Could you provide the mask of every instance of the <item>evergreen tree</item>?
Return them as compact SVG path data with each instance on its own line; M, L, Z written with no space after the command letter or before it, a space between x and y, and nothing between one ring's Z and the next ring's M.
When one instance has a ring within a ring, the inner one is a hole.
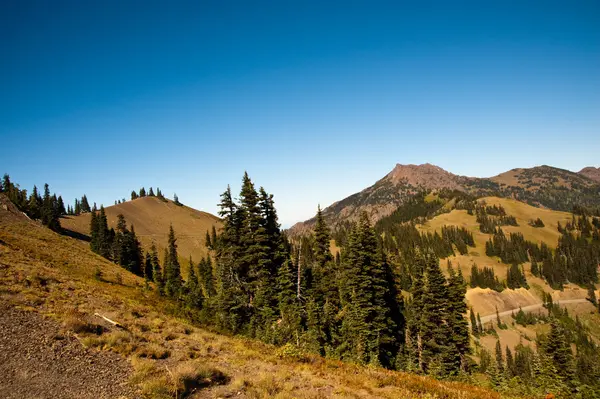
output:
M471 308L469 312L470 321L471 325L471 330L473 334L473 335L478 336L479 334L479 330L476 318L472 308Z
M210 241L212 246L213 246L212 250L217 244L217 234L215 225L212 226L211 235L211 239Z
M455 273L449 260L448 263L448 270L449 274L448 285L448 297L447 322L451 331L448 355L446 361L450 366L449 371L454 374L459 370L465 370L466 364L466 357L470 352L470 337L468 323L464 316L467 312L467 306L465 301L466 289L466 285L459 266L458 273Z
M149 281L154 281L153 275L153 271L152 256L150 252L146 252L145 256L144 267L144 277L146 281L151 282Z
M160 294L164 292L164 283L163 272L161 269L158 257L158 251L154 243L153 243L151 247L151 251L152 273L153 279Z
M202 308L203 302L203 297L199 283L194 264L190 256L188 270L188 277L185 286L186 297L185 300L187 307L193 310L198 310Z
M44 195L42 200L41 213L40 211L42 224L54 231L59 232L62 230L60 224L56 198L55 196L51 196L50 193L48 184L45 184L44 189Z
M198 265L199 269L199 280L205 297L210 298L214 297L216 293L215 286L215 281L213 270L213 264L210 255L206 256L208 257L202 259Z
M279 319L277 325L278 332L275 338L275 343L282 344L288 342L293 342L298 346L300 342L301 326L302 321L300 304L296 295L296 285L295 276L292 262L286 261L279 267L276 285L277 283L277 292L278 314Z
M182 281L180 267L177 252L177 247L175 233L171 224L169 231L168 242L168 256L167 263L165 266L165 291L168 296L176 298L180 295L182 286Z
M99 251L99 239L98 241L99 233L98 218L95 211L91 214L90 227L90 248L93 252L98 253Z
M415 256L414 277L412 286L411 299L407 305L405 313L406 321L406 330L405 335L407 363L406 368L407 371L422 372L424 369L422 352L423 348L421 331L422 325L421 320L423 316L423 312L425 289L425 278L426 258L417 248L417 252Z
M232 332L238 332L247 319L247 302L241 284L246 275L240 270L239 261L241 252L239 243L242 218L242 213L233 199L229 185L226 191L221 195L220 208L219 214L223 222L223 229L216 249L217 261L217 285L218 297L216 301L216 321L219 326Z
M498 309L496 306L496 317L497 325L499 329L505 329L504 325L501 320Z
M28 202L28 206L30 217L33 219L41 219L41 211L42 201L40 197L36 186L34 184L33 190Z
M513 358L512 353L510 349L507 344L505 349L506 355L506 367L505 374L507 378L507 379L511 379L515 374L515 364Z
M531 272L534 276L538 277L540 273L538 264L535 258L534 257L531 261Z
M93 251L108 259L111 259L112 238L109 231L107 219L103 205L101 206L99 215L92 211L91 217L90 230L91 239L90 246Z
M497 340L496 344L495 355L496 363L496 367L500 375L504 373L504 362L502 350L501 345L499 340Z
M58 215L61 216L67 214L62 196L58 196L57 203L57 207Z
M153 197L155 196L152 186L151 188L150 186L148 196Z
M175 205L181 206L183 205L179 200L177 195L175 193L174 195L174 201Z
M598 306L598 303L595 292L595 287L592 285L591 284L588 288L588 295L587 299L595 306Z
M212 245L210 235L207 229L205 237L205 244L208 249L212 248Z
M446 363L451 343L450 339L452 334L450 330L449 326L446 322L448 317L447 310L447 304L449 301L449 295L446 285L446 281L439 266L439 261L433 253L429 253L427 259L424 301L421 318L422 354L424 366L424 371L432 374L430 369L434 366L434 372L444 375L451 370L452 365ZM438 372L436 368L440 369Z
M143 266L143 256L142 252L141 245L135 233L134 226L132 223L128 238L128 248L130 255L128 270L135 274L139 276L143 276L144 269Z
M556 319L551 320L551 328L547 338L544 343L543 346L545 352L552 360L556 367L559 376L566 382L572 386L574 383L574 360L570 345L566 337L564 329Z
M80 204L81 212L85 213L86 212L90 212L91 210L88 200L86 196L87 195L83 195Z
M372 301L370 272L379 261L376 257L376 240L374 234L370 234L370 227L367 216L363 213L359 222L351 231L348 240L345 261L343 267L342 284L345 288L342 292L342 302L344 317L342 324L342 339L345 344L342 355L346 359L361 363L369 363L371 359L378 359L378 347L375 351L377 342L372 335L372 330L368 320L376 305Z
M273 257L275 248L275 244L271 240L268 228L277 229L277 227L267 226L266 213L271 209L270 205L265 204L265 199L261 199L247 173L245 173L242 182L242 188L240 194L240 209L242 217L242 225L240 239L241 252L242 256L239 260L240 271L246 280L245 288L251 298L249 302L251 311L250 330L259 338L270 332L266 327L274 323L276 314L275 294L274 289L277 264Z

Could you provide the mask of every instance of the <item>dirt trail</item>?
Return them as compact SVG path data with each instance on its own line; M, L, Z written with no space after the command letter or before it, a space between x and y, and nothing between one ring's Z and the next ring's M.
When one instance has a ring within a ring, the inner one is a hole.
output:
M519 308L513 309L507 311L499 312L500 317L509 316L514 312L518 312L520 308L525 312L531 312L539 309L543 307L544 303L536 304ZM571 299L569 300L561 300L553 303L557 305L563 304L580 303L587 302L587 299ZM497 316L495 312L494 314L483 316L481 318L481 322L484 323L494 320Z
M59 324L36 313L20 310L0 301L0 387L0 397L6 399L23 399L88 398L92 399L107 398L137 398L135 390L126 384L131 371L128 362L114 353L86 350L77 339L71 335L62 333Z

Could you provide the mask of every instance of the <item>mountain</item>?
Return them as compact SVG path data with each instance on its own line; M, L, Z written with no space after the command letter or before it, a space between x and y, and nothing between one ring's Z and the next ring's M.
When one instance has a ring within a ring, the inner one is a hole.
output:
M456 175L437 166L426 163L419 165L407 165L397 164L393 170L373 185L359 192L339 201L324 209L323 213L331 225L335 226L342 222L356 220L364 210L374 223L389 214L419 191L442 190L455 190L477 197L494 195L513 198L535 206L558 210L569 211L574 205L593 206L600 206L600 183L585 175L545 165L529 168L517 168L490 178L479 178ZM314 224L314 218L304 222L298 223L290 229L291 234L301 234Z
M22 214L4 195L0 193L0 308L2 315L0 334L3 350L0 354L0 390L6 398L61 397L94 398L191 398L228 397L251 398L286 397L320 398L327 397L430 398L435 397L471 399L500 398L500 394L487 389L461 382L439 381L429 377L383 369L372 365L364 367L297 351L292 345L277 348L252 339L219 334L184 318L184 313L173 313L174 302L146 287L143 279L92 252L87 243L57 234ZM130 202L128 207L137 206L150 201L145 198ZM101 316L119 323L114 325Z
M584 168L578 172L579 174L584 176L595 181L600 182L600 167L597 168L593 167L586 167Z
M220 225L220 219L212 214L196 210L190 207L177 205L171 200L162 200L157 197L147 196L105 208L109 227L116 228L117 216L122 213L125 218L128 226L134 225L136 234L145 250L149 249L151 245L155 243L162 258L162 251L166 247L169 227L172 224L177 237L178 252L181 258L187 259L190 255L196 262L208 254L205 243L206 230L210 231L214 225L218 229ZM91 214L86 213L78 216L66 216L61 219L61 227L80 234L89 235Z

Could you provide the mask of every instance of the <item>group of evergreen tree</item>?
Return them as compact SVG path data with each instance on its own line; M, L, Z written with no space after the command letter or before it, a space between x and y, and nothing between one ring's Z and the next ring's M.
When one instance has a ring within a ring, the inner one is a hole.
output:
M90 246L91 250L110 260L120 265L127 270L139 276L143 276L145 271L145 265L141 245L135 233L133 224L129 229L123 214L118 214L117 229L109 229L106 214L103 206L101 206L99 211L92 210L90 224Z
M131 193L131 200L134 200L139 198L143 198L147 196L150 197L155 197L155 196L163 200L165 199L162 193L158 187L157 190L157 194L154 193L154 190L151 186L147 192L145 188L146 187L141 187L138 191L132 190ZM121 200L123 201L119 200L115 201L115 204L123 202L125 202L125 199Z
M523 326L539 324L537 323L541 322L546 322L548 318L541 314L542 313L535 314L531 312L524 312L521 307L515 315L514 312L512 316L515 321L515 323Z
M520 265L513 263L507 271L506 285L510 289L524 288L528 289L529 287L525 275L524 271Z
M546 227L545 226L545 225L541 218L540 219L539 217L534 220L530 220L528 224L533 227L540 228Z
M521 342L514 349L514 354L507 345L503 350L499 340L497 340L494 360L484 348L479 351L479 371L488 374L490 385L497 390L530 395L537 395L549 392L560 393L561 397L571 397L594 398L600 391L600 366L597 361L600 355L600 347L590 337L589 332L579 320L570 318L566 310L555 306L548 306L548 316L527 314L520 310L515 317L516 322L523 325L547 322L551 325L547 334L538 334L536 338L537 351ZM572 344L576 348L575 352L571 349Z
M376 230L385 230L395 225L411 221L415 223L429 219L442 210L445 203L440 197L433 200L427 200L427 196L431 194L431 192L423 191L413 195L397 208L388 216L379 220L376 226Z
M36 220L40 220L42 224L57 232L61 232L60 216L67 214L62 197L55 194L51 195L48 184L44 184L44 189L43 196L39 194L36 186L34 186L31 194L27 197L27 190L20 189L19 185L12 182L8 174L4 174L2 181L0 183L0 192L4 193L15 205L19 210L23 212L30 218Z
M377 230L378 235L382 236L384 248L393 258L395 262L403 262L409 264L415 264L416 254L415 248L421 248L425 250L431 250L437 257L441 258L456 255L455 248L460 254L464 254L468 253L468 246L474 247L474 242L472 233L463 227L445 226L441 229L441 234L437 232L431 233L430 232L422 233L411 223L407 223L391 226L387 229Z
M499 228L495 230L493 235L486 243L486 255L491 257L496 256L500 258L505 264L520 264L529 261L529 254L533 251L537 254L537 244L525 240L521 232L511 233L507 237L502 229Z
M411 295L406 305L406 345L401 359L406 364L402 368L409 371L423 372L438 377L457 374L463 371L467 371L469 362L467 357L470 352L468 323L464 316L467 311L465 300L466 284L459 268L457 273L448 262L448 279L445 278L440 268L438 258L431 252L424 254L420 254L414 269L415 273Z
M476 220L480 225L480 231L487 234L494 234L498 227L507 225L514 226L518 226L517 219L513 216L507 215L504 208L500 205L496 205L488 206L484 204L478 204L475 206Z
M92 208L91 208L88 200L86 195L84 194L81 199L82 200L76 199L75 200L75 204L73 208L72 209L72 215L79 215L83 213L88 213L92 211Z
M581 233L564 228L557 247L553 252L545 243L539 245L526 240L521 233L510 233L508 238L501 229L497 229L494 235L486 244L486 256L498 256L505 264L521 264L531 260L531 274L544 278L554 289L561 289L562 285L570 282L585 286L598 282L597 266L600 262L600 237L594 228L587 239Z
M503 284L499 281L492 267L486 267L480 268L474 263L471 268L470 283L470 287L473 288L477 287L484 288L489 288L494 290L500 292L505 288Z
M242 334L279 345L290 344L314 353L363 364L371 364L394 368L404 345L403 301L396 284L395 276L374 230L365 214L350 230L347 243L340 257L335 258L331 255L329 247L331 235L319 208L314 236L292 245L280 229L272 195L261 188L257 191L246 173L243 178L239 201L235 201L229 188L221 195L220 214L223 219L223 228L218 233L207 234L206 242L214 255L215 263L209 258L202 261L183 285L183 291L194 292L194 287L201 286L202 300L192 295L195 308L211 309L202 313L204 320L213 323L226 332ZM165 276L164 291L169 295L168 281ZM460 320L449 320L453 326L460 325ZM176 259L170 256L170 261L173 265Z

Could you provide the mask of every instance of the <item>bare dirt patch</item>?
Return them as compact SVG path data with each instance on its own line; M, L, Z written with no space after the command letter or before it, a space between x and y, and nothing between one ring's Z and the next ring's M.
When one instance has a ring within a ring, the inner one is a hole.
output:
M131 369L128 362L116 354L108 352L99 352L85 349L73 335L62 331L59 323L44 317L35 312L18 309L6 303L0 303L0 376L0 397L7 399L28 398L32 399L79 398L137 398L135 389L127 384Z

